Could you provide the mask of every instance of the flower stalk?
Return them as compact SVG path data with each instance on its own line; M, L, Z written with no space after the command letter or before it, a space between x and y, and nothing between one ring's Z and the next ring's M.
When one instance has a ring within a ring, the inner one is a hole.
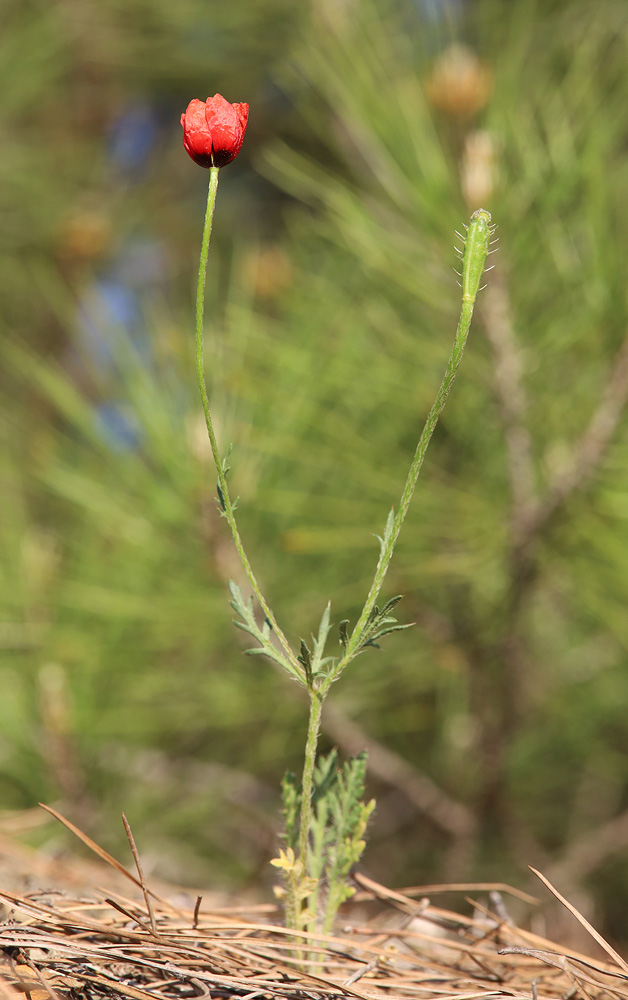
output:
M260 588L244 548L236 521L233 503L231 499L227 479L227 465L220 455L212 419L205 378L204 363L204 340L203 336L204 314L204 302L209 244L212 230L220 167L212 166L209 170L209 184L201 248L196 298L196 371L208 436L217 473L219 500L221 511L228 523L239 558L252 589L265 615L294 671L303 676L303 670L278 623Z

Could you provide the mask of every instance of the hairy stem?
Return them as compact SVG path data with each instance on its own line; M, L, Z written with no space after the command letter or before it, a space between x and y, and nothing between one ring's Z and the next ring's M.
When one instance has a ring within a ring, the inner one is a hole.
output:
M468 336L474 308L474 298L468 295L464 295L453 347L446 370L435 400L427 418L416 448L390 534L382 550L371 586L361 613L347 645L346 651L334 670L334 678L338 676L344 667L357 652L361 644L363 633L381 590L393 553L399 535L415 490L427 448L456 376Z
M308 730L302 779L302 791L299 832L299 856L304 866L305 874L309 875L309 864L308 864L310 845L309 837L312 802L313 776L315 766L323 700L323 695L318 691L309 689L310 701Z
M211 167L209 171L209 183L207 203L201 249L196 300L196 370L208 435L217 472L221 506L225 517L229 525L236 549L249 582L265 615L286 655L305 684L305 677L303 669L276 620L260 589L243 546L237 525L227 482L227 478L219 451L210 410L204 370L203 343L204 295L205 291L208 253L218 184L219 167Z

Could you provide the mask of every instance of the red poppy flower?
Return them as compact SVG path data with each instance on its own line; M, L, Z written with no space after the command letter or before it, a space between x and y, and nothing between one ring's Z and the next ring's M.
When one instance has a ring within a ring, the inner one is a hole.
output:
M184 132L183 144L190 157L200 166L208 168L212 166L222 167L235 158L241 150L248 119L249 109L248 104L242 103L230 104L220 94L216 94L205 102L195 99L191 101L181 119Z

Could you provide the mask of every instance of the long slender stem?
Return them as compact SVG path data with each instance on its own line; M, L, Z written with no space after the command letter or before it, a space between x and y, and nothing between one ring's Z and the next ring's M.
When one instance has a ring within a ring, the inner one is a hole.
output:
M355 654L359 648L364 628L374 607L381 589L393 554L394 548L407 513L419 476L427 448L452 386L461 360L468 336L474 307L474 300L470 296L464 295L453 347L446 370L434 403L428 415L415 452L401 497L399 507L393 521L392 529L382 550L371 586L361 613L347 645L346 651L336 667L334 678L338 676L346 664Z
M303 669L276 620L260 589L247 556L238 530L223 463L219 451L212 420L205 380L203 352L203 334L204 300L208 254L218 183L219 167L211 167L209 171L209 183L207 203L201 249L196 300L196 363L197 375L208 435L217 472L221 504L226 519L229 525L238 555L253 591L268 621L272 627L286 655L298 673L305 679Z
M309 689L310 702L308 730L302 779L302 791L299 834L299 855L305 869L305 875L309 874L309 868L308 861L310 846L309 836L312 801L313 777L320 726L323 698L321 692Z

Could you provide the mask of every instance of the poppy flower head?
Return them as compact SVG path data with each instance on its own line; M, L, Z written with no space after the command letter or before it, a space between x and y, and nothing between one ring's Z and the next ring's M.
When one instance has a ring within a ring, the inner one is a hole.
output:
M208 168L212 166L223 167L237 156L241 149L248 119L249 108L248 104L242 103L230 104L220 94L216 94L205 102L195 99L191 101L181 119L184 134L183 143L187 152L198 165Z

